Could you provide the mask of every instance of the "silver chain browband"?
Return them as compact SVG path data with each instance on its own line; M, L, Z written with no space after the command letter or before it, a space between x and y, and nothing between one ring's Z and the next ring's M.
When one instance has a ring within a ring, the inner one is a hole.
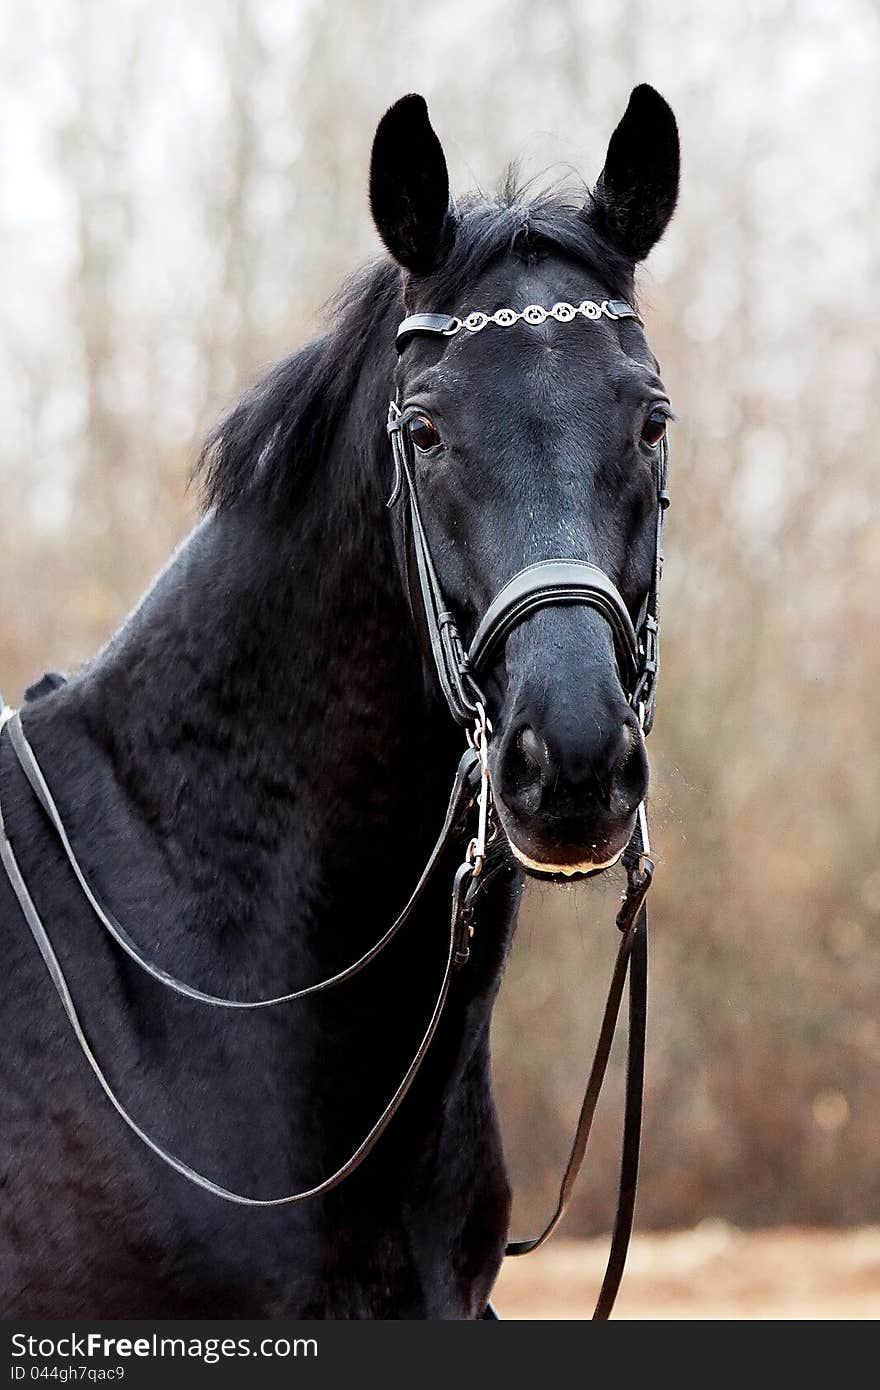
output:
M473 311L463 317L432 313L421 313L408 316L400 324L396 337L398 352L408 339L416 334L425 333L451 337L465 330L472 334L480 332L490 323L506 329L520 322L536 327L551 318L560 323L568 323L579 317L592 321L607 318L611 320L630 319L643 323L637 311L625 301L604 299L600 302L585 299L576 305L563 301L557 302L549 309L537 304L531 304L519 311L504 306L490 314L482 311Z
M576 306L564 301L557 302L549 310L537 304L528 305L521 312L503 307L490 315L480 311L472 312L463 319L455 318L454 325L443 332L447 336L452 336L465 329L473 333L481 331L489 322L502 327L510 327L520 320L532 325L542 324L549 316L560 322L570 322L578 315L591 320L597 320L604 316L614 320L624 317L635 317L628 305L605 300L600 303L585 299ZM622 314L616 310L622 307L628 312Z

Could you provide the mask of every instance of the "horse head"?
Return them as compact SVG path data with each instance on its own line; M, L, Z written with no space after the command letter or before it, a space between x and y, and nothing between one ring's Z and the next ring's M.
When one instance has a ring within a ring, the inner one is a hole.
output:
M534 602L484 654L479 673L471 672L471 690L484 697L492 730L489 763L495 803L514 856L531 872L569 876L596 872L614 862L628 842L648 784L643 715L619 630L632 624L636 663L645 660L646 622L659 559L659 512L666 500L659 476L671 406L634 303L634 271L664 232L676 204L679 172L678 135L672 111L652 88L636 87L608 146L604 167L591 195L570 204L551 196L499 205L451 201L446 161L421 96L405 96L382 117L373 146L370 192L375 226L402 271L404 324L395 376L392 427L400 441L393 495L410 490L412 506L391 508L402 582L411 599L421 580L423 602L411 603L427 658L445 640L442 629L452 623L466 651L493 601L514 576L535 566L542 582L550 560L561 560L609 593L608 608L593 598ZM432 583L440 598L430 614Z

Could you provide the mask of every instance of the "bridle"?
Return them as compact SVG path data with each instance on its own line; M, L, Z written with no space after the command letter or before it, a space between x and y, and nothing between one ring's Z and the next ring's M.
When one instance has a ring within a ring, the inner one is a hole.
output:
M479 681L512 630L539 609L556 604L582 604L597 610L612 630L621 683L646 735L653 724L659 657L659 595L668 457L665 439L659 444L655 474L658 506L652 579L635 624L613 581L599 568L581 559L552 558L533 564L514 575L490 603L466 649L453 613L445 601L423 524L410 448L399 403L391 401L387 420L396 474L389 507L396 505L405 488L422 605L439 684L454 719L468 731L468 747L460 759L441 832L410 898L394 922L368 951L335 975L283 995L254 1000L237 1000L204 992L153 963L94 892L79 863L50 788L22 726L20 713L0 704L0 730L6 727L14 755L60 842L82 892L103 927L138 966L170 989L203 1004L232 1009L260 1009L284 1004L333 987L356 976L380 954L409 919L448 848L462 837L472 807L477 807L477 828L454 878L446 958L442 979L429 1022L405 1074L372 1129L336 1172L307 1189L273 1198L256 1198L226 1189L173 1155L141 1128L113 1091L88 1041L55 951L23 877L0 811L0 859L81 1049L106 1095L128 1127L165 1163L195 1185L221 1199L251 1207L284 1207L328 1193L353 1173L367 1157L399 1109L418 1072L438 1026L455 972L467 964L479 895L488 878L492 800L487 748L492 729ZM627 974L629 978L629 1041L621 1174L611 1251L593 1318L608 1319L622 1277L634 1211L640 1137L645 1035L647 963L647 894L654 873L644 804L640 805L634 834L622 856L628 881L616 920L621 936L596 1049L555 1213L539 1237L507 1244L507 1255L527 1254L544 1243L563 1217L582 1163L613 1040ZM396 341L398 355L416 334L450 338L460 333L477 334L491 323L501 328L546 321L642 319L623 301L584 302L577 306L559 302L550 311L536 305L459 318L440 314L411 314L399 325Z
M390 401L387 427L392 443L395 471L389 507L395 506L406 490L408 517L425 620L438 681L454 720L466 726L475 723L472 739L481 756L482 776L478 830L455 882L469 880L465 897L474 896L486 853L486 831L491 805L487 742L491 730L479 681L512 630L536 611L555 604L590 606L601 615L611 630L621 683L646 737L654 723L659 665L659 596L664 518L668 504L668 448L665 436L659 445L654 473L657 505L651 578L635 624L614 582L597 566L579 559L552 558L529 565L511 578L493 598L466 648L449 605L445 601L431 553L416 486L412 445L405 428L408 417L397 399ZM617 919L621 938L594 1058L556 1208L550 1221L537 1238L507 1243L507 1256L529 1254L545 1243L564 1215L584 1156L596 1106L605 1075L627 972L630 984L628 1063L620 1181L611 1250L593 1318L608 1319L622 1277L634 1213L640 1141L647 995L647 894L654 873L645 808L641 803L633 836L623 855L628 883ZM577 318L643 321L626 301L583 301L577 306L558 301L550 310L532 304L519 312L503 307L490 315L476 311L463 318L432 313L408 315L399 326L396 338L398 356L415 335L449 339L461 333L478 334L490 324L507 329L519 322L537 326L550 318L565 324Z
M583 560L552 558L530 565L510 579L488 606L467 649L463 643L453 614L445 601L429 546L417 492L411 451L404 428L409 415L402 413L398 399L390 401L387 428L391 439L395 471L388 507L395 507L405 487L422 604L439 684L454 719L466 727L478 719L480 706L485 706L478 679L511 630L533 612L549 605L579 603L595 608L611 627L623 687L646 735L653 725L659 658L659 592L664 514L669 502L667 487L668 450L664 438L658 449L655 477L658 504L652 578L635 625L623 598L610 578L600 568ZM479 334L489 323L508 328L521 321L534 326L550 318L566 324L576 318L643 321L638 313L624 301L582 301L577 307L560 301L549 310L534 304L519 312L503 308L490 315L475 311L464 318L430 313L409 315L400 324L395 338L398 356L416 335L450 339L461 333Z

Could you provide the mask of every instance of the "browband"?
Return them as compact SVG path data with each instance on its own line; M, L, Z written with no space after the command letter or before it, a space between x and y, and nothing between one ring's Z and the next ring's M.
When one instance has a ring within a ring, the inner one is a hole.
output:
M413 335L425 334L452 337L463 331L473 334L479 332L491 323L501 327L510 327L521 321L533 326L540 324L551 318L562 323L570 322L579 316L593 321L606 317L612 320L632 319L642 325L642 320L637 311L624 300L604 300L600 302L585 300L576 306L564 301L556 302L549 310L539 305L528 305L522 312L503 307L490 314L475 310L463 318L437 313L421 313L408 316L401 322L396 335L396 346L399 354Z

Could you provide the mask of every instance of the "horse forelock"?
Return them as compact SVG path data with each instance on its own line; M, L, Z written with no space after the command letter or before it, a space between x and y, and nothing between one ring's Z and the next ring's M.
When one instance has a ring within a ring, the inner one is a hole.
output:
M455 208L455 237L446 257L430 274L408 282L397 265L385 256L351 275L331 301L329 330L279 362L242 398L208 435L195 466L205 509L224 509L246 499L284 508L299 493L312 466L330 446L342 424L353 425L352 437L365 443L369 453L384 436L384 406L392 383L394 331L403 313L407 286L438 310L455 311L479 276L504 257L520 261L557 253L574 260L603 282L613 296L633 301L633 267L598 234L585 215L585 194L556 187L530 196L530 186L520 184L512 167L495 198L471 194Z

